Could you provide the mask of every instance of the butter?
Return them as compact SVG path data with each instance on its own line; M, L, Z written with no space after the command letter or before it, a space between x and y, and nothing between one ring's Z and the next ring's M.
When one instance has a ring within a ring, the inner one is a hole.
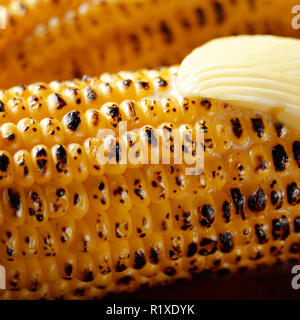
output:
M215 39L195 50L185 58L180 67L176 82L176 88L183 97L191 97L200 96L206 98L218 99L237 106L256 110L260 112L271 112L281 121L299 130L300 124L300 40L273 36L239 36Z

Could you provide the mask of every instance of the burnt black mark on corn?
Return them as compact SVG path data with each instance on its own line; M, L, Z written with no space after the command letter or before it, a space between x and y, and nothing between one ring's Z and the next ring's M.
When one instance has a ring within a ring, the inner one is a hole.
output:
M293 243L290 247L290 253L295 254L299 254L300 252L300 243Z
M43 148L41 148L37 151L36 156L39 157L46 157L47 155L47 153L45 149Z
M139 53L141 50L141 43L140 39L137 34L131 34L129 37L134 49L135 53Z
M205 248L201 248L198 253L200 254L198 255L206 256L212 254L214 254L217 250L217 243L219 243L215 240L207 238L203 238L200 242L200 247L204 247Z
M157 82L160 88L161 87L167 87L168 86L168 82L164 79L160 77L157 79Z
M229 253L233 248L233 241L232 234L230 232L226 232L223 234L219 234L219 238L221 243L221 251L225 253Z
M300 141L295 141L293 144L293 148L292 146L294 158L297 163L297 164L300 169Z
M257 133L257 135L260 139L263 136L265 128L263 121L261 118L253 118L251 119L252 123L253 131L254 129Z
M285 150L282 145L277 145L272 148L273 163L274 161L275 170L281 172L285 170L286 169L286 165L288 161L288 157Z
M151 144L151 146L156 147L157 147L158 143L158 142L155 136L155 131L151 128L146 128L145 131L147 139L149 144Z
M54 96L57 104L57 109L60 110L64 108L67 104L63 98L61 98L59 94L55 93L54 92Z
M63 145L59 145L56 150L56 156L58 161L56 165L56 168L59 173L64 171L63 167L67 162L67 152Z
M90 86L89 85L86 89L86 95L87 99L89 102L93 101L97 99L97 94L92 90Z
M80 199L79 194L75 193L74 196L73 200L73 204L76 205L79 203Z
M72 265L68 263L69 264L66 264L64 269L66 274L68 277L71 276L71 275L73 271L73 266Z
M200 103L201 105L202 106L206 108L207 110L211 109L212 105L210 100L206 99L201 99Z
M263 228L263 225L256 224L255 227L255 233L260 244L263 244L269 241L267 239L266 237L266 234Z
M201 214L203 218L200 221L201 226L203 226L209 228L214 221L215 215L214 209L210 206L210 205L206 204L202 206L201 210Z
M174 276L176 274L176 270L172 267L167 267L164 269L164 273L169 276Z
M223 218L224 218L226 223L229 223L230 221L231 212L229 211L231 211L230 208L230 203L227 201L225 201L222 206Z
M167 43L171 43L173 40L173 35L171 30L165 21L161 21L160 24L160 31L163 35L164 39L166 42Z
M71 111L73 112L69 112L65 117L66 124L69 129L73 131L76 131L79 127L81 123L81 121L80 112L78 111Z
M197 251L197 245L193 242L189 244L188 248L187 257L191 257L195 255Z
M237 118L233 119L231 119L232 130L234 134L237 138L240 138L242 136L243 130L239 119Z
M117 282L117 284L129 285L130 283L133 279L131 276L127 276L120 278Z
M241 212L241 216L244 221L245 219L245 215L244 211L245 205L245 198L242 194L241 192L238 188L234 188L232 189L231 190L231 195L233 200L234 206L235 204L236 213L238 216Z
M216 14L216 21L219 25L220 24L225 20L225 16L224 11L222 4L218 1L214 1L213 4L214 9Z
M84 270L82 276L82 281L85 282L90 282L94 280L94 278L93 271L89 270Z
M296 204L300 203L300 191L296 183L294 182L287 186L287 197L288 203L292 205L296 205Z
M4 112L5 111L5 107L3 102L0 100L0 112Z
M9 202L12 208L16 210L17 212L20 209L21 205L20 196L18 192L10 188L9 187L8 192Z
M282 123L280 122L275 122L274 125L276 132L278 137L282 137L283 133L283 127L284 127Z
M296 233L300 233L300 216L299 216L295 218L294 221L294 230Z
M290 233L289 230L289 224L288 224L286 216L282 215L281 218L282 219L274 219L272 222L272 235L274 239L275 240L279 239L284 240L288 237Z
M5 172L7 172L8 167L10 162L8 157L4 154L3 154L1 155L0 156L0 171Z
M144 252L140 251L136 251L135 254L135 261L134 268L137 269L141 269L145 266L146 262Z
M255 212L259 212L264 210L266 205L266 197L264 192L263 189L260 188L249 196L248 201L248 206L250 210Z
M276 206L276 210L278 210L282 207L283 203L282 199L282 195L280 191L275 191L273 190L270 195L270 197L272 205Z
M205 25L206 21L206 18L204 12L202 8L197 8L195 9L195 13L197 20L198 24L201 26Z
M151 248L150 254L150 258L152 262L152 263L157 264L159 261L160 248L156 247L152 247L154 248Z

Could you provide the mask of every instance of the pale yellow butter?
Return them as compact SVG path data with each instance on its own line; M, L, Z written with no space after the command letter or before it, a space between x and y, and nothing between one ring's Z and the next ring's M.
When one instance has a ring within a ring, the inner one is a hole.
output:
M219 99L235 105L263 112L275 112L278 119L295 128L300 130L300 40L280 37L258 35L260 36L240 36L216 39L195 50L185 58L180 67L176 83L177 89L182 96L187 97L201 96L207 98Z

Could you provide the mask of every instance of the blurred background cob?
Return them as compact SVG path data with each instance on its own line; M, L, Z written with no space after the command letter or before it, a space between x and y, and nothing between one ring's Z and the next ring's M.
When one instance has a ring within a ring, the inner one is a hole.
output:
M0 87L7 88L13 85L29 83L37 81L65 80L75 77L80 77L85 74L98 75L106 71L111 72L143 68L152 68L179 63L192 49L213 38L221 36L245 33L249 34L266 33L297 37L299 33L291 28L291 7L297 4L296 0L183 0L92 0L88 1L74 0L70 1L30 0L11 1L7 6L9 16L7 30L0 32L0 66L2 71L0 75Z

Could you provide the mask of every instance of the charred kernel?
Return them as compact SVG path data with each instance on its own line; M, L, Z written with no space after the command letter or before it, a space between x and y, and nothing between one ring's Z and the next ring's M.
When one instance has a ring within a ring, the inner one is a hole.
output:
M16 214L19 209L20 211L21 204L20 197L19 193L15 191L12 189L8 189L9 202L12 208L16 210Z
M73 268L71 264L66 264L64 269L67 276L70 276L72 274L73 270Z
M65 146L59 145L56 150L56 156L58 159L59 160L64 164L67 162L67 152L65 148L63 147Z
M252 126L253 128L256 132L258 137L261 138L263 136L265 127L262 119L260 118L253 118L251 120L252 122Z
M275 122L274 125L275 129L277 133L277 136L280 137L283 135L283 124L280 122Z
M149 144L154 147L158 147L157 146L158 143L156 138L155 135L155 131L151 128L147 128L146 126L145 130L146 136Z
M83 274L82 275L82 281L86 282L90 282L94 280L94 276L92 271L88 270L84 270Z
M214 9L216 14L216 22L219 24L223 22L225 20L224 11L222 4L218 1L214 1L213 4Z
M69 129L73 131L75 131L79 128L81 121L80 112L78 111L73 111L66 114L65 118L66 124Z
M278 202L280 198L280 196L277 192L273 190L271 193L271 203L274 205L276 205Z
M245 205L245 198L241 193L241 191L237 188L233 188L235 189L231 189L231 194L236 211L236 215L242 214L241 215L243 220L245 220L245 215L244 211Z
M65 190L61 188L59 189L57 189L56 192L57 197L63 197L65 194Z
M211 109L212 106L211 101L210 101L206 99L202 99L201 102L200 100L201 106L205 107L207 110Z
M127 276L120 278L117 282L117 284L129 285L130 283L133 279L133 278L129 276Z
M197 245L194 243L190 243L188 247L187 257L191 257L195 255L197 251Z
M87 100L91 102L92 101L96 100L97 96L97 95L90 87L89 85L86 89L86 94Z
M172 32L169 27L166 23L167 22L162 21L160 24L160 30L163 35L165 40L167 43L171 43L173 39L173 35Z
M55 93L54 94L54 95L56 103L56 108L59 110L63 109L66 105L66 104L65 100L61 98L59 94Z
M152 248L151 247L150 257L151 261L155 264L156 264L160 261L159 260L160 249L156 247Z
M213 222L214 222L214 218L215 214L214 210L210 205L206 204L202 206L201 211L201 215L205 218L200 220L200 224L203 226L210 227Z
M122 82L124 87L129 88L132 83L132 80L128 79L124 79L126 80L122 80L124 81Z
M250 210L255 212L259 212L264 210L266 205L266 197L264 192L261 188L251 194L248 200L248 206Z
M219 234L219 238L221 243L221 251L225 253L229 253L233 248L233 241L232 234L230 232L226 232L223 234Z
M149 82L145 81L138 81L137 83L138 87L143 88L145 90L149 90L150 88Z
M272 148L272 152L273 160L276 171L282 172L283 171L286 169L286 164L288 161L288 157L282 145L277 145Z
M295 218L294 221L294 230L296 233L300 233L300 216L299 216Z
M73 204L76 205L79 203L80 198L79 194L75 193L74 196L73 200Z
M140 251L136 251L138 252L135 252L135 261L134 268L137 269L141 269L145 266L146 262L144 252Z
M167 87L168 83L167 81L160 77L157 79L157 80L159 87Z
M0 155L0 171L5 172L6 172L8 168L10 161L9 163L9 159L5 154L1 154L3 155Z
M300 141L295 141L293 144L293 152L294 158L297 163L297 164L300 169Z
M288 237L290 233L289 230L289 224L288 224L286 216L282 215L284 216L281 216L281 219L274 219L272 222L272 235L274 239L275 240L279 239L284 240Z
M298 204L300 201L300 191L296 183L294 182L287 186L287 199L289 204L294 205Z
M176 274L176 270L174 268L170 267L166 267L164 270L164 273L169 276L170 276L170 277L175 275Z
M225 221L227 224L230 220L231 213L229 212L231 211L230 208L230 203L227 201L225 201L222 206L223 216L225 220Z
M240 138L242 136L243 130L239 119L237 118L233 119L231 119L232 130L234 134L237 138Z
M4 104L0 99L0 112L4 112L5 110Z
M200 247L201 247L199 251L198 250L199 255L205 256L213 254L217 251L217 243L219 243L215 240L207 238L203 238L200 242Z
M300 252L300 243L293 243L290 247L290 253L295 254L299 254Z
M205 15L203 9L199 8L196 8L195 12L197 19L199 25L202 26L206 23Z
M263 225L257 225L259 224L255 225L255 233L260 244L266 243L268 241L266 237L266 234L263 228Z

